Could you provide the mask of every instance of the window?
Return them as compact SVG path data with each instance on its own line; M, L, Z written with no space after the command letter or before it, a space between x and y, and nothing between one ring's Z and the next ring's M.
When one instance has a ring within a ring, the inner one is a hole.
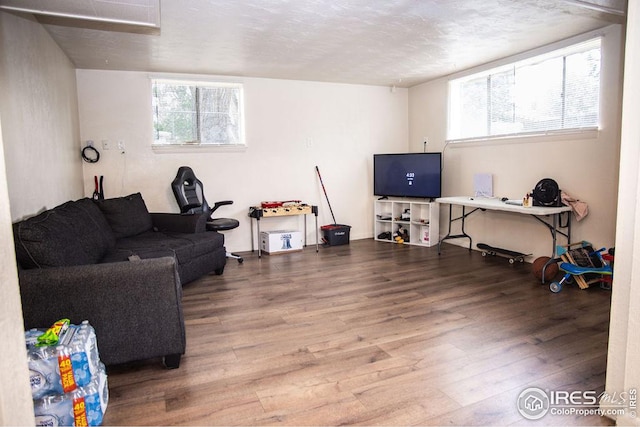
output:
M599 122L600 63L601 39L597 38L573 46L454 80L449 81L449 117L448 140L457 140L503 136L542 134L557 131L588 129L597 129Z
M183 81L152 79L152 96L154 139L154 145L179 145L220 146L233 146L244 145L243 118L243 93L241 84Z

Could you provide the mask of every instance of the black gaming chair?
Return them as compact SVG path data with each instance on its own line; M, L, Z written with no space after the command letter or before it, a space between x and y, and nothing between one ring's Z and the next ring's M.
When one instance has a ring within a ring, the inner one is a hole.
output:
M177 174L171 185L175 197L180 209L181 213L195 214L200 213L209 212L209 218L207 222L207 230L220 231L230 230L239 227L239 221L231 218L212 218L212 215L219 207L232 204L234 202L229 200L216 202L213 207L209 206L204 196L202 181L198 180L193 171L190 167L182 166L178 170ZM226 252L227 257L237 259L241 264L244 260L241 256L228 252Z

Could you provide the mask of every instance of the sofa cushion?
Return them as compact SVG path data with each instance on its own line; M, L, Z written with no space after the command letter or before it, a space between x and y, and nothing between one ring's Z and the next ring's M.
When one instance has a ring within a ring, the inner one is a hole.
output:
M213 232L194 233L190 234L182 233L166 233L153 231L149 231L138 235L134 237L119 239L117 243L117 251L123 251L127 250L134 254L144 255L149 249L161 250L159 249L170 250L174 254L179 264L186 264L194 258L213 251L224 245L224 237L221 233Z
M15 224L14 229L14 236L17 260L22 268L38 268L90 264L98 262L115 244L115 237L101 212L90 199L85 198L77 201L71 201Z
M136 193L122 197L95 201L95 202L104 215L116 238L119 239L134 236L145 232L151 230L152 226L152 220L145 203L140 193Z
M189 244L192 248L193 256L196 257L209 253L220 247L224 246L224 235L221 233L208 231L203 233L181 233L165 232L167 236L175 239L179 239L182 244Z
M139 248L133 249L119 248L115 248L108 252L100 262L101 263L123 262L128 261L135 261L136 256L142 259L151 259L165 257L175 258L175 254L173 250L164 248L156 248L151 247L147 248Z

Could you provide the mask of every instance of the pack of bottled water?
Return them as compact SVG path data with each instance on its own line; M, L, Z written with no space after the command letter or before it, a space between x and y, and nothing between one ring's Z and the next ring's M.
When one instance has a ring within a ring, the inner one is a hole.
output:
M72 392L68 393L47 395L39 399L34 400L34 406L36 426L101 426L108 401L108 390L106 376L103 365L96 378L86 386L77 388Z
M39 329L31 329L25 333L32 394L37 426L97 426L101 424L108 404L108 385L105 367L100 361L95 331L87 320L78 325L71 325L67 319L63 319L47 330Z

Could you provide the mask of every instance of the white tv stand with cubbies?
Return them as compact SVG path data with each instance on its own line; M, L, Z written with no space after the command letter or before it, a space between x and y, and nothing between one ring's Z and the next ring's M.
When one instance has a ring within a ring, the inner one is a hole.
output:
M378 241L396 242L395 235L401 227L409 233L409 239L403 243L428 247L437 246L439 239L439 204L435 202L422 201L406 199L379 199L374 201L374 239ZM384 233L389 233L390 238L380 237Z

